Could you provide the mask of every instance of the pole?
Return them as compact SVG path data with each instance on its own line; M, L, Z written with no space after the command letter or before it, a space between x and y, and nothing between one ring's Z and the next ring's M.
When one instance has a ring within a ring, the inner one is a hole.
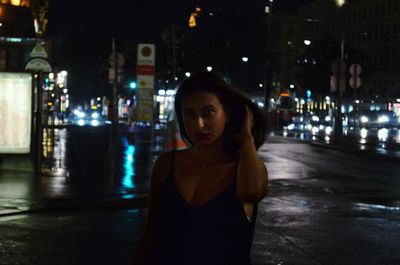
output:
M113 91L112 98L113 96L112 103L112 136L116 136L118 132L118 104L117 95L118 75L118 55L116 51L115 42L115 38L112 38L112 49L114 57L114 63L115 61L114 68L114 74Z
M271 42L272 10L272 1L268 0L268 3L266 7L267 19L267 35L266 50L265 71L264 91L265 111L266 115L269 116L269 101L271 93L271 78L271 55L270 50Z
M42 103L43 100L42 95L43 75L43 71L39 71L37 80L36 84L37 92L37 101L36 122L36 143L37 141L36 148L36 163L35 172L37 177L40 176L41 172L42 158L42 150L43 146L42 141L43 136L42 127L42 112L43 108Z
M354 74L353 79L354 96L354 100L356 100L357 94L357 85L356 87L357 79L357 74ZM357 66L353 67L355 68L354 72L357 73Z
M232 22L230 21L228 21L229 25L228 23L226 27L225 40L225 66L224 73L226 80L226 81L230 83L232 79L231 77L230 64L230 38L231 34L230 34L232 25L231 27Z
M113 36L112 41L112 56L114 56L114 80L112 89L111 118L111 135L109 139L109 161L108 182L111 183L116 175L116 155L117 151L118 129L118 111L117 104L118 106L117 97L118 73L118 55L116 51L115 39Z
M172 49L172 81L173 87L171 88L175 88L175 79L177 75L176 68L177 63L176 52L176 36L175 25L172 25L171 30L171 35L172 41L171 39Z
M344 37L342 32L341 39L341 50L340 61L338 64L336 77L337 83L336 95L337 107L336 117L335 128L335 144L339 146L342 142L342 136L343 132L342 123L342 119L341 108L342 104L341 99L342 95L341 78L342 78L341 69L344 64Z

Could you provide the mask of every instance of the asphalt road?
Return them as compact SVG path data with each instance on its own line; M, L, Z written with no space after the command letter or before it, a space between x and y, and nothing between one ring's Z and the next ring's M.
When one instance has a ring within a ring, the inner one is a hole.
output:
M270 177L269 195L259 204L260 210L253 248L255 264L333 264L359 264L367 265L400 264L400 215L400 165L371 157L366 157L308 145L303 142L281 138L270 138L270 144L264 145L260 152L268 166Z
M142 230L147 213L147 209L131 209L133 210L113 211L100 210L71 212L59 212L55 213L20 215L5 217L0 217L0 264L49 265L110 264L129 264L134 247Z
M400 159L400 130L396 128L370 128L366 129L364 128L348 129L344 128L343 130L342 145L352 149L372 151L399 157ZM281 135L306 141L312 141L330 144L334 142L334 132L326 133L326 130L314 128L317 131L303 130L287 130L275 131L275 133Z

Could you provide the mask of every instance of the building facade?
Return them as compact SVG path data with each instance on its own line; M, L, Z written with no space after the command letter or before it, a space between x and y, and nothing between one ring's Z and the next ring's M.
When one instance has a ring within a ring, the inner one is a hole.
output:
M0 0L0 71L24 71L24 67L29 58L29 55L36 43L39 42L49 48L50 48L50 44L45 42L44 38L45 30L47 23L46 17L47 9L47 1L7 0ZM46 49L49 55L50 53L49 49Z
M359 62L362 68L361 78L362 82L359 94L369 98L389 98L400 97L400 0L358 0L348 1L343 6L338 6L334 0L318 0L300 8L299 13L300 16L319 20L325 19L329 25L326 30L339 41L343 39L346 49L351 50L357 49L361 51L364 59ZM345 54L349 53L345 49Z

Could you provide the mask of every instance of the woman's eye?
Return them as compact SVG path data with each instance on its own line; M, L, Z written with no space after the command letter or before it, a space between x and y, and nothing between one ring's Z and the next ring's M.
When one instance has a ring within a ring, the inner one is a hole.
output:
M210 116L214 114L215 112L215 110L211 109L207 109L209 110L205 110L204 113L206 116Z

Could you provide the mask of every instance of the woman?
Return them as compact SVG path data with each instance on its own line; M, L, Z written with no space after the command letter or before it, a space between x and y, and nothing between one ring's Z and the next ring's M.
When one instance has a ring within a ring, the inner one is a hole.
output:
M217 74L210 72L201 72L184 81L177 91L175 98L175 110L182 138L189 145L187 149L168 152L161 155L155 163L152 174L148 223L136 250L132 264L161 264L188 265L237 264L244 265L251 264L250 253L257 211L257 203L266 195L268 178L266 167L257 154L257 148L265 141L266 125L264 116L251 101L229 85Z

